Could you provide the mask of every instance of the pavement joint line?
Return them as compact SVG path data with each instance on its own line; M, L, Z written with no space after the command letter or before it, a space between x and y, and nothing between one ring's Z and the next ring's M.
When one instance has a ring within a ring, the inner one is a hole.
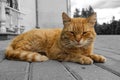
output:
M95 65L103 69L108 71L108 72L112 73L117 76L120 77L120 73L116 71L115 71L112 69L103 65L95 63Z
M83 78L71 69L70 68L69 66L64 63L62 63L62 64L71 75L77 80L83 80Z

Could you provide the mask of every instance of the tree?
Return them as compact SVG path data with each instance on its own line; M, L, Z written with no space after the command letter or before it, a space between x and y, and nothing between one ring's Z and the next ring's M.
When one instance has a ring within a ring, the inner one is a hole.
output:
M112 22L115 21L115 16L112 17Z
M116 28L116 34L120 34L120 26Z
M74 14L73 18L74 17L80 17L80 13L79 9L76 8Z
M86 17L86 15L87 15L85 10L83 9L85 8L82 8L81 17Z
M120 34L120 19L117 24L117 27L115 32L117 33L115 34Z
M112 34L115 34L116 32L115 33L117 25L117 21L115 20L115 16L113 16L112 19L111 27L112 31Z
M92 7L93 6L89 6L89 10L92 14L94 11Z

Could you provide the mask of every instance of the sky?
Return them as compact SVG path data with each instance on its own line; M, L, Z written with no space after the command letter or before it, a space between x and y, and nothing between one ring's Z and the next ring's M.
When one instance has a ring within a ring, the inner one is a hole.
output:
M82 8L88 8L90 4L92 6L95 12L97 12L97 19L99 24L102 24L103 22L110 23L110 19L111 20L113 16L115 16L115 20L119 20L120 18L120 0L71 0L71 6L72 16L75 10L75 8L78 8L81 12Z

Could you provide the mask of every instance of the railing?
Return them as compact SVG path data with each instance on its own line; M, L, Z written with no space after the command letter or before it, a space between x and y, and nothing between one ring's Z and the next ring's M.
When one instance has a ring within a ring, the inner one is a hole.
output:
M10 7L6 5L5 1L1 1L0 4L0 33L15 33L19 34L23 32L24 30L24 25L21 24L22 16L25 14L21 12L20 11Z

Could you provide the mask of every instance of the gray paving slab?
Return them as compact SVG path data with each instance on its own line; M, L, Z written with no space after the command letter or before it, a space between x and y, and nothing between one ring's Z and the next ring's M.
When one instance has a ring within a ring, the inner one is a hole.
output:
M0 50L5 50L8 45L9 44L11 40L3 40L1 41L0 42Z
M77 80L120 80L120 77L112 73L97 66L93 65L82 65L74 63L68 62L66 62L62 63L66 65L66 68L67 66L70 72L71 70L71 73L76 74L78 75L75 77L81 78Z
M0 41L0 63L5 57L5 50L8 45L9 44L11 40L4 40Z
M63 63L56 61L52 61L52 60L45 62L35 62L31 63L31 64L27 62L17 61L6 60L4 55L5 49L10 42L11 40L0 41L0 80L120 80L120 54L119 56L120 49L120 45L119 40L120 42L120 37L119 35L115 36L105 36L101 35L103 36L97 36L97 38L95 44L95 48L94 52L105 56L107 57L107 62L103 64L104 63L95 63L95 65L81 65L76 63L68 62L61 62Z
M107 56L107 60L104 64L100 63L97 63L96 65L103 68L104 69L110 71L110 72L115 74L119 76L120 76L120 55L116 54L112 52L104 51L99 49L95 49L94 52L105 56L106 58Z
M116 54L120 55L120 50L116 50L111 48L111 49L103 47L99 47L95 46L95 50L96 49L103 51L107 51L107 52Z
M63 65L59 62L50 60L50 61L38 63L32 63L33 67L30 69L32 69L31 74L32 72L31 76L31 79L29 80L77 80L70 74L72 73L69 73Z
M104 51L99 49L95 49L94 52L94 53L99 54L112 59L120 61L120 55L116 54L112 52Z
M96 39L95 46L99 46L105 48L112 49L120 51L120 35L98 35Z
M3 72L1 73L0 71L0 80L28 80L27 77L26 73L22 72L9 72L5 73L7 72Z
M0 62L5 59L5 50L0 50Z
M109 72L113 73L118 76L120 77L120 61L118 61L111 59L107 58L107 60L104 64L102 63L96 63L96 65L104 69L109 71ZM114 79L113 78L113 80L114 80ZM115 78L115 80L116 80L116 79Z
M1 62L0 65L0 80L28 80L29 65L29 63L27 62L15 61L5 60Z

